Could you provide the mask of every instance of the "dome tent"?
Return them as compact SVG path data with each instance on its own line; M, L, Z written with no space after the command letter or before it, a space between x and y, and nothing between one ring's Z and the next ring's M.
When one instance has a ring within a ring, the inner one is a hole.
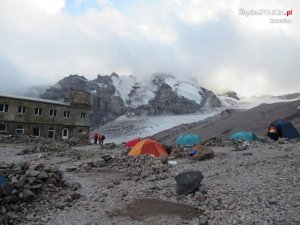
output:
M177 138L176 143L178 145L196 145L200 143L201 139L199 135L191 134L184 134L186 135L181 135Z
M154 140L148 139L144 139L146 140L143 140L134 145L134 146L127 155L136 156L143 154L150 154L156 156L154 157L159 157L163 155L168 155L167 150L158 142Z
M136 138L136 139L131 140L126 143L126 147L131 148L135 146L135 144L136 144L142 140L140 138Z
M237 132L231 135L230 138L231 139L238 140L253 141L257 140L257 136L252 132L242 131L238 131L240 132Z
M289 139L300 138L300 134L299 133L293 125L293 124L283 119L277 119L271 123L269 129L268 128L268 133L267 135L274 140L277 141L279 137L287 138ZM274 128L276 129L276 135L272 135L274 134L270 132L271 129L275 129Z

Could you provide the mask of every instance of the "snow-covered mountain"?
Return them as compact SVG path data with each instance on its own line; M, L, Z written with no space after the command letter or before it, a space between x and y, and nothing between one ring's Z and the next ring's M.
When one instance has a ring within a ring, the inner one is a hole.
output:
M151 115L174 114L180 114L195 113L204 108L212 108L221 106L221 102L217 96L211 91L204 88L192 81L186 80L178 80L175 76L168 74L154 74L146 80L138 80L133 76L120 76L115 73L103 76L99 75L95 80L87 80L84 76L71 75L61 80L56 84L45 91L41 96L42 98L55 99L61 99L69 88L71 88L88 91L92 92L92 123L94 127L103 124L116 118L122 115Z

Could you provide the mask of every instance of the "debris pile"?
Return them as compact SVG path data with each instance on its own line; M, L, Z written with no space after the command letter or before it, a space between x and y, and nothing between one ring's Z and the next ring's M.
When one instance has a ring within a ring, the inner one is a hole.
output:
M75 200L80 198L80 194L75 191L81 186L76 183L69 183L64 180L62 172L57 167L46 164L32 164L25 162L14 164L9 165L4 163L0 163L0 172L1 176L7 178L1 183L0 196L0 224L18 224L22 222L47 222L48 218L42 213L42 210L47 211L47 209L61 209L72 206Z
M213 137L211 138L203 141L199 144L206 146L219 146L223 147L234 146L242 144L245 141L240 140L226 139L218 137Z
M51 154L56 153L61 153L65 154L68 151L70 151L70 147L68 144L51 141L47 140L49 141L42 143L44 144L38 144L27 148L23 150L18 154L21 155L25 154L42 153L47 153L51 155Z

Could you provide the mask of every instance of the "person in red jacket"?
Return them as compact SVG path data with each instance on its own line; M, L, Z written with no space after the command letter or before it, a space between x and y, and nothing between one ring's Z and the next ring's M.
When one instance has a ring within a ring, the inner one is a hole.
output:
M97 144L98 136L99 136L98 132L96 132L93 134L94 144Z
M99 141L99 143L102 147L103 145L103 141L105 140L105 136L104 135L100 135L100 133L98 137Z

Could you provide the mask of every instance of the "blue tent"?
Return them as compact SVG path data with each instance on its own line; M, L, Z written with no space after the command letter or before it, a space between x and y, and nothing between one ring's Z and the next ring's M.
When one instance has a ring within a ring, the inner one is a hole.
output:
M289 122L283 119L278 119L274 121L269 125L272 127L276 127L278 131L278 136L281 137L287 138L289 139L300 138L300 134L299 133L293 125Z
M237 132L231 135L230 138L230 139L239 140L254 141L258 138L257 137L253 132L252 132L241 131Z
M177 138L176 143L178 145L196 145L200 143L201 139L199 135L189 134L185 134L187 135L182 135Z

